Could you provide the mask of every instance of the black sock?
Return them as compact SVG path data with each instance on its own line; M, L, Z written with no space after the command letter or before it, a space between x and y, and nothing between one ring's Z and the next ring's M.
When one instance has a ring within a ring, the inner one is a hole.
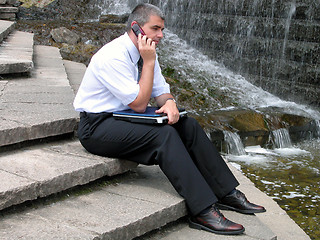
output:
M212 205L208 207L203 210L198 214L200 215L205 214L211 211Z
M232 191L227 194L227 196L232 194L237 191L235 190L237 189L233 189Z

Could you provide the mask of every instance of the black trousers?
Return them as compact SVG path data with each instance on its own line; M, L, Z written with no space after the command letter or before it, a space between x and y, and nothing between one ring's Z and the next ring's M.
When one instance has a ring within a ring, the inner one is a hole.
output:
M149 165L159 165L162 170L176 190L186 201L188 207L192 215L196 215L226 195L239 184L217 150L196 120L190 117L180 119L179 122L173 125L162 125L160 126L126 122L121 120L116 120L107 113L94 114L88 113L81 113L78 133L80 141L86 150L94 154L102 156L126 159L142 164Z

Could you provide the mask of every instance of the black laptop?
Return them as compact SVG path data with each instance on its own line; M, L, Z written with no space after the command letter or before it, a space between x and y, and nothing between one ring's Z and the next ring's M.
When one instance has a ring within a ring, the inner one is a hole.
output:
M131 109L120 111L113 112L113 116L115 119L128 121L136 123L155 124L165 124L168 122L168 118L166 114L162 114L156 113L154 112L160 108L156 107L147 107L146 111L144 113L140 113L136 112ZM186 110L182 108L177 108L179 109L180 117L185 117L187 116L187 112Z

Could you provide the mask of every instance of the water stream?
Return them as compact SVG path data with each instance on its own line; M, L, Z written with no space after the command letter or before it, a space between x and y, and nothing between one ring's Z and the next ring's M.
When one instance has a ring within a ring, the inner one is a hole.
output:
M249 147L244 149L239 137L235 133L225 132L225 139L229 141L229 154L224 155L228 160L236 164L239 169L256 184L256 186L273 198L307 233L311 238L316 239L319 234L320 218L319 220L320 196L319 186L320 182L320 140L308 141L292 145L287 129L273 130L274 149L264 149L259 146ZM208 58L169 31L165 31L165 38L158 51L160 58L162 62L173 67L185 79L205 94L209 88L213 87L222 91L239 104L237 107L220 102L206 94L217 110L243 108L259 110L270 106L280 108L285 112L314 118L319 126L319 112L306 106L283 100L249 83L245 78L230 71L220 64ZM214 109L197 109L196 112L210 112Z
M292 145L287 129L279 129L272 132L271 136L274 146L270 149L265 149L258 146L244 147L237 133L224 132L225 139L229 144L229 153L225 155L226 159L231 162L256 184L256 186L273 198L307 233L313 239L317 239L320 234L320 221L319 217L320 211L320 139L315 139ZM258 111L270 106L280 108L285 112L308 117L315 119L318 132L316 136L320 136L320 113L306 105L301 105L294 102L285 101L251 84L243 77L230 71L221 64L209 58L189 45L169 30L165 30L165 37L157 49L161 65L170 66L182 78L192 84L194 88L202 92L212 104L208 108L189 110L195 114L209 113L215 110L226 110L243 108ZM109 6L108 13L122 14L129 11L126 0L113 1L105 0L106 5L115 7L114 13ZM229 101L219 101L208 94L211 88L228 95Z
M227 154L235 155L239 156L244 155L246 155L246 152L241 140L240 136L237 133L229 131L223 131L224 135L224 140L227 144Z
M279 129L272 131L272 133L274 141L275 148L288 148L292 147L291 139L290 138L289 131L287 129L283 128L282 128L280 129Z

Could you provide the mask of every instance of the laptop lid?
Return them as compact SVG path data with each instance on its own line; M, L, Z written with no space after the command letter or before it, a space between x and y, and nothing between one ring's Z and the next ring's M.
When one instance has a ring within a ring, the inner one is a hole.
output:
M131 109L121 111L117 111L113 112L113 116L115 119L128 121L137 123L154 124L164 124L168 122L168 118L166 114L162 114L156 113L154 112L160 108L157 107L147 107L145 112L144 113L140 113L136 112ZM179 108L180 118L183 117L187 116L187 112L183 108Z

